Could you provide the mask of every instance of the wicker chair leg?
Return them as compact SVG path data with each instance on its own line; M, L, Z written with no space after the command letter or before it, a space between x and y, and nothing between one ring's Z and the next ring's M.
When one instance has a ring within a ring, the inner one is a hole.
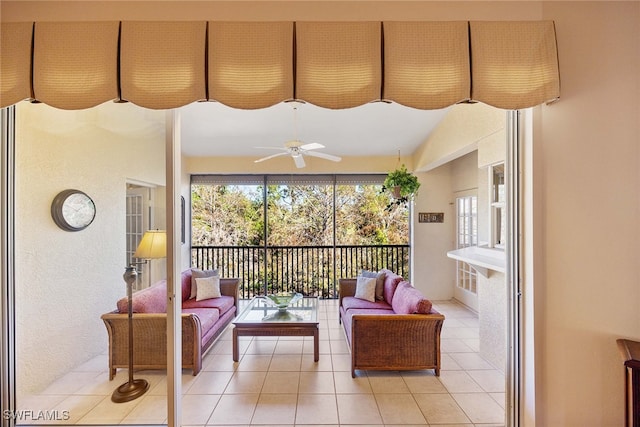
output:
M110 368L109 371L109 379L110 381L113 380L116 374L117 369L115 368Z

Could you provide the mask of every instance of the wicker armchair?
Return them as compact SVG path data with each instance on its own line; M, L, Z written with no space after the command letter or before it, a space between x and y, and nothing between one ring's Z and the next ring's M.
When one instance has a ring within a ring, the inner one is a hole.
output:
M355 314L345 313L342 308L342 299L347 296L355 296L356 279L339 279L341 319L351 352L351 373L354 378L356 369L369 370L405 370L434 369L435 375L439 376L441 364L440 341L440 335L445 317L441 314L433 311L429 314L396 314L391 310L386 314ZM350 321L344 317L350 316ZM348 324L351 330L347 332Z

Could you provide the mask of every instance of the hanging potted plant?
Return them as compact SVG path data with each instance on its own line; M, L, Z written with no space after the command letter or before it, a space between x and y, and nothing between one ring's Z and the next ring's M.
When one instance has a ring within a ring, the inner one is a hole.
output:
M387 206L387 210L389 210L395 205L406 205L415 195L420 186L417 177L411 173L407 171L406 167L403 163L400 168L390 172L384 180L382 191L389 191L393 195L394 201Z

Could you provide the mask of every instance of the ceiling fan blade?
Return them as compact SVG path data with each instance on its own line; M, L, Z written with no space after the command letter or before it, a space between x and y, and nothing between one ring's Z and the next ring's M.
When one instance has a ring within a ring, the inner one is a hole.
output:
M336 156L320 152L306 152L303 154L315 157L317 157L336 162L342 161L341 157Z
M292 156L294 160L295 164L297 168L304 168L306 164L302 155L294 155L296 156Z
M313 150L325 148L325 146L321 144L317 143L309 143L307 144L301 145L300 148L304 150Z
M277 157L287 155L289 154L286 152L281 152L283 153L279 153L275 154L265 157L258 159L254 161L256 163L271 159Z
M259 149L263 149L276 150L285 151L288 149L284 147L268 146L257 146L252 148Z

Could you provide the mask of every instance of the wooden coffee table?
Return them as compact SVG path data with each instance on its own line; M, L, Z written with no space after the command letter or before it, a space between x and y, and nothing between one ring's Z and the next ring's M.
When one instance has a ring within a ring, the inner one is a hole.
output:
M319 334L318 309L318 299L314 297L306 297L293 304L285 312L279 311L277 307L271 306L264 297L254 297L233 323L233 359L236 363L239 359L239 352L238 337L243 336L314 336L314 362L319 361Z

